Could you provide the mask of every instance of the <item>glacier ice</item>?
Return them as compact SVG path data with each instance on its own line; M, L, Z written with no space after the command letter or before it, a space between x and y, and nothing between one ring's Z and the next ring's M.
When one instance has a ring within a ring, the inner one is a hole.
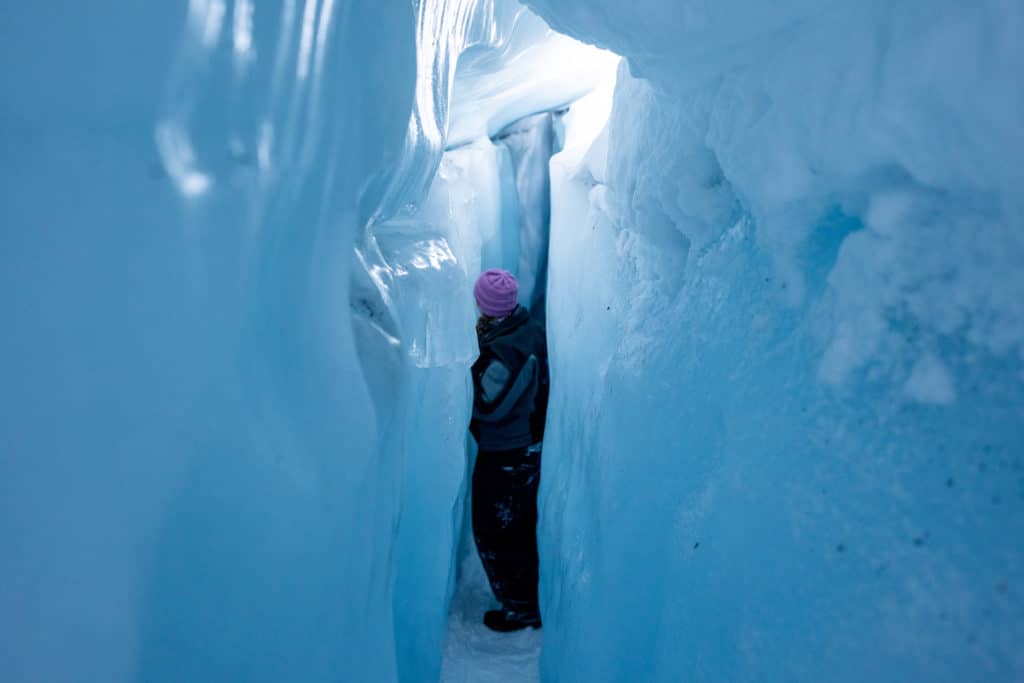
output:
M519 204L518 222L505 231L518 237L519 257L511 270L518 276L520 301L527 306L535 319L543 321L545 317L544 303L546 294L548 241L550 218L550 188L549 165L551 156L557 151L557 127L559 123L554 112L545 112L527 117L508 126L497 135L496 140L508 149L515 178L514 196Z
M1024 630L1016 591L1024 576L1021 470L1024 331L1020 174L1022 91L1011 86L1019 69L1013 37L1024 19L1019 2L937 3L572 2L531 0L527 3L556 28L624 54L608 129L590 149L568 148L552 160L553 208L548 316L553 389L542 491L543 672L548 680L1017 680L1024 672L1020 643Z
M1 13L5 96L0 107L2 218L0 222L0 308L5 326L0 345L0 539L0 677L7 681L393 680L396 674L391 606L391 559L401 463L379 458L375 414L355 352L349 312L349 271L362 186L400 157L415 80L414 14L410 5L372 7L328 2L109 2L7 3Z
M384 459L403 463L395 557L394 630L400 681L437 681L454 585L456 562L466 549L465 486L473 462L465 444L471 396L467 370L477 354L471 282L482 269L502 266L522 275L525 295L537 301L536 311L542 316L549 201L547 165L556 144L553 113L592 88L619 57L557 34L515 2L427 2L420 5L417 102L409 127L403 159L380 191L381 200L356 242L352 309L359 351L374 397L381 397L377 413L389 416ZM574 68L544 71L537 65L552 59L565 61ZM391 370L379 371L382 360Z
M1024 102L1016 44L1024 19L1017 0L828 1L526 0L428 0L396 4L327 0L202 0L153 4L106 0L96 3L6 3L0 27L4 48L0 248L0 520L0 675L6 680L437 680L456 568L474 571L463 533L469 392L465 370L475 354L470 281L485 266L542 272L544 211L551 219L546 296L553 382L541 499L543 679L561 681L1019 680L1022 676L1024 343L1022 165ZM460 620L474 609L468 588L453 605Z

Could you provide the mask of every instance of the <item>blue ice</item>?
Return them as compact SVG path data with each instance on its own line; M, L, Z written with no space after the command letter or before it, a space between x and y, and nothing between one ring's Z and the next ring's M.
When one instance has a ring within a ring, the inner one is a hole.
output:
M163 3L7 3L0 15L4 63L0 117L0 679L14 681L428 681L473 667L441 656L472 657L476 633L462 629L485 599L464 520L473 450L465 435L471 392L465 371L477 353L470 283L481 269L496 265L520 272L529 301L546 312L553 384L540 501L543 645L538 672L533 638L519 639L477 671L508 681L515 664L548 681L1014 681L1024 678L1024 429L1024 170L1024 102L1018 54L1024 11L1017 0L863 2L650 0L428 0L395 4L329 0L194 0Z

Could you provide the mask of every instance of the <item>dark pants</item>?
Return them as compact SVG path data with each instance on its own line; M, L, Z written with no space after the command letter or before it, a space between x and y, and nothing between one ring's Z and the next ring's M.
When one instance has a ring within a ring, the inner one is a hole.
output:
M472 489L472 517L474 537L479 554L494 594L505 608L518 611L536 611L538 606L538 558L536 534L537 514L536 500L540 477L540 452L530 452L524 448L508 451L483 451L478 454L473 474Z

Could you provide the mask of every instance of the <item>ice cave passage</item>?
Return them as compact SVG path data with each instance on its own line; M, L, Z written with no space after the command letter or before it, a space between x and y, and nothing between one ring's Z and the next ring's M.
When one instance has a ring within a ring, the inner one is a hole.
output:
M21 683L267 681L374 683L562 683L1024 681L1024 182L1019 0L420 0L396 2L350 0L6 1L0 13L0 550L0 680ZM478 619L491 600L467 532L469 367L477 353L471 281L491 264L514 270L546 320L552 377L539 506L542 629L501 636L483 631Z

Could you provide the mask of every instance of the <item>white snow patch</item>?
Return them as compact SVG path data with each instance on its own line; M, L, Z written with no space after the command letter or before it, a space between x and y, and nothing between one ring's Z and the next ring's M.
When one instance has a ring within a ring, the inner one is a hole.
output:
M917 361L904 388L906 394L917 402L944 405L952 403L957 399L952 379L947 369L940 359L932 353L928 353Z
M450 613L440 683L540 683L539 659L542 630L530 629L512 633L498 633L490 630L482 624L483 612L497 607L478 558L474 553L463 559L463 573L453 597Z

